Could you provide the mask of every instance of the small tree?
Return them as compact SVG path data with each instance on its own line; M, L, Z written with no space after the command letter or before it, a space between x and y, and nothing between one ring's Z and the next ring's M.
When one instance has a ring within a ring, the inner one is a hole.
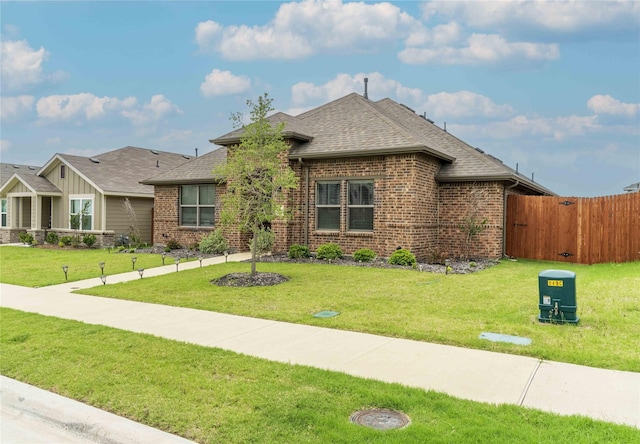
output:
M282 135L284 124L272 125L266 115L273 110L270 99L266 93L259 97L257 103L248 99L247 104L251 109L249 125L243 124L243 115L239 113L232 114L231 118L235 128L243 128L239 146L229 147L226 163L214 170L214 174L223 177L226 181L226 192L222 197L221 224L228 226L232 226L252 235L251 277L256 276L257 239L264 224L279 218L289 218L289 214L285 209L285 190L296 188L298 180L294 172L288 165L286 154L289 147Z

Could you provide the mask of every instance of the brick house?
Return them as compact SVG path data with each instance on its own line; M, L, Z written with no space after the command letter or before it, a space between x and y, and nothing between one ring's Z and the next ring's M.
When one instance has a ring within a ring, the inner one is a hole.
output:
M503 253L506 196L511 193L541 195L553 195L551 191L514 171L499 160L467 144L403 105L389 99L373 102L358 94L353 93L297 116L278 113L268 119L274 123L285 122L283 135L291 147L286 160L299 178L299 187L287 196L288 204L294 211L293 220L273 222L272 228L276 236L274 252L285 252L291 244L307 244L312 251L325 242L337 242L347 254L361 248L370 248L380 255L388 256L399 246L408 249L421 259L443 251L449 256L501 257ZM215 165L226 160L227 150L240 142L241 128L212 140L223 147L185 163L170 171L146 179L143 183L155 186L154 242L162 244L172 238L184 245L197 242L216 226L219 213L215 198L225 192L224 182L210 173ZM484 231L467 246L463 226L465 216L473 214L486 222ZM238 233L226 232L227 239L236 249L247 250L246 242Z
M2 206L2 223L0 227L0 243L18 242L20 233L29 232L40 243L44 243L47 232L54 232L60 235L72 235L71 217L80 213L83 207L85 216L80 222L80 232L96 235L98 245L113 245L114 237L122 234L130 235L132 222L123 207L123 200L127 198L135 212L141 242L151 242L154 198L153 186L140 184L141 180L152 174L170 169L189 160L189 156L179 154L128 146L91 157L62 154L55 154L43 167L5 164L0 164L0 202Z

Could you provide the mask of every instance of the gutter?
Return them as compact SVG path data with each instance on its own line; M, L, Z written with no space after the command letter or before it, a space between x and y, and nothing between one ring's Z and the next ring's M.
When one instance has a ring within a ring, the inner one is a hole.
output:
M309 215L309 165L303 162L302 158L298 158L298 161L304 171L305 179L304 204L304 213L303 244L308 247L309 227L308 223Z
M503 224L502 247L502 253L503 257L507 256L506 251L506 235L507 225L506 227L507 221L507 200L508 194L507 190L513 189L513 188L517 187L520 183L519 179L516 179L514 184L504 188L504 195L503 200L504 198L503 209Z

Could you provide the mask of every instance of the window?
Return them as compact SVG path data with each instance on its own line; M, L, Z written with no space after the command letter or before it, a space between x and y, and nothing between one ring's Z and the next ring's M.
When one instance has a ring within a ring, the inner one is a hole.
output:
M316 228L319 230L340 230L340 211L341 207L340 198L341 186L340 182L318 182L316 186Z
M7 199L2 199L0 200L1 208L1 222L0 226L5 227L7 227Z
M355 231L373 231L374 188L374 181L350 181L348 184L348 229Z
M70 228L76 230L92 230L93 226L92 222L93 218L93 198L70 198Z
M181 187L180 202L180 217L182 226L202 226L209 227L214 226L215 204L215 187L212 183L208 185L186 185Z

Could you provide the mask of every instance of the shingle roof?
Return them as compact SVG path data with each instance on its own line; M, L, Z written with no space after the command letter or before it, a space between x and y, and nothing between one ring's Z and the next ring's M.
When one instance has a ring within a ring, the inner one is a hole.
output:
M167 171L189 160L192 156L185 156L180 154L128 146L89 158L64 154L57 155L78 171L106 194L146 194L153 197L153 186L143 184L139 182L160 172Z
M33 166L2 163L0 166L0 189L4 187L7 183L14 175L37 193L61 193L61 191L44 178L36 175L36 174L40 167Z
M202 183L206 181L212 182L218 180L211 171L217 166L224 163L226 160L227 149L222 147L184 163L167 171L152 176L142 181L145 184L154 185L180 183Z
M275 124L284 123L283 137L287 139L297 139L305 142L309 141L314 137L310 135L309 129L296 117L280 112L268 117L267 119L272 125ZM241 137L244 130L243 128L239 128L218 138L210 140L211 143L228 146L229 145L240 143Z
M290 151L289 158L320 158L361 156L413 152L424 152L443 161L436 179L441 182L468 181L510 180L544 194L554 194L549 190L517 173L497 159L471 146L418 115L412 110L388 98L374 103L355 93L348 95L294 117L288 116L285 131L289 125L304 128L306 134L312 136L311 140L296 145ZM214 140L212 142L227 145L238 143L242 128Z

